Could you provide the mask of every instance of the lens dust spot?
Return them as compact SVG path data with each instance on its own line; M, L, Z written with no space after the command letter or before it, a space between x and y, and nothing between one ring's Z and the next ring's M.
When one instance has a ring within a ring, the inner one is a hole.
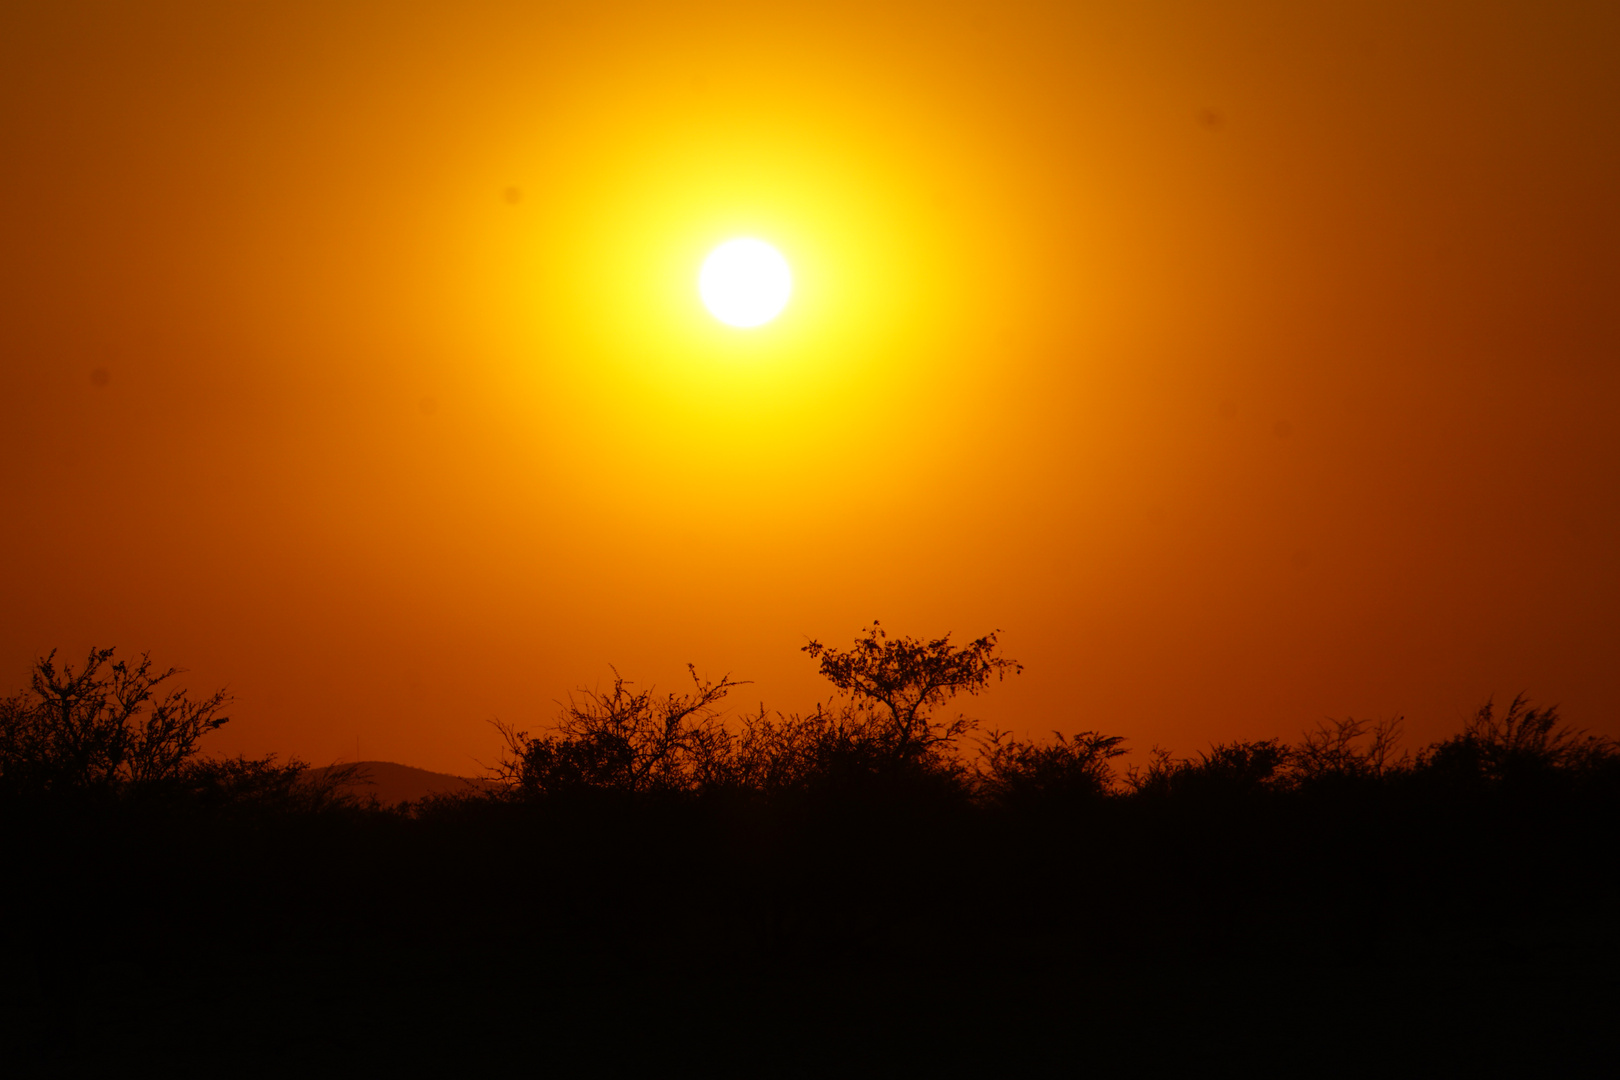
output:
M1206 129L1212 131L1217 131L1223 128L1225 124L1224 115L1215 108L1205 107L1197 112L1197 119L1199 124Z
M515 186L509 186L503 189L502 198L509 205L516 206L522 201L523 195L521 189Z
M110 384L111 374L106 368L98 367L90 371L90 382L97 387L104 387Z

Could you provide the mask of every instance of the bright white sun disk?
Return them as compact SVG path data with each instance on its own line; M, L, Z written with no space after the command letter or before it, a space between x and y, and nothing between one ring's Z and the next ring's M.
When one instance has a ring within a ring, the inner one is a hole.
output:
M758 326L776 317L786 304L792 289L792 276L786 261L776 249L763 241L750 238L738 238L720 245L707 258L700 273L699 290L704 304L717 319L734 327L745 328Z

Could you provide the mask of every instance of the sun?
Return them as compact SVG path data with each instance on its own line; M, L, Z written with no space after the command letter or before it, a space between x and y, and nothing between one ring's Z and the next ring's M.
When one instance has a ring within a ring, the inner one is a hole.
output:
M792 289L792 275L786 260L773 246L759 239L739 238L720 244L705 260L699 276L699 291L706 308L720 321L737 328L756 327L774 319L785 307Z

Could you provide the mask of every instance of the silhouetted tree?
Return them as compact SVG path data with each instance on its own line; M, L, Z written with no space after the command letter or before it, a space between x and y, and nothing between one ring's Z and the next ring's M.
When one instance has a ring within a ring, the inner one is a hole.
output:
M948 635L928 642L906 637L890 639L877 620L849 650L830 649L813 639L801 649L820 662L821 673L857 701L887 710L882 729L877 732L890 756L898 761L951 752L957 740L974 725L962 715L948 721L936 721L928 712L960 692L975 695L986 689L991 677L1004 678L1007 672L1021 673L1023 667L1015 661L995 655L996 631L961 647L951 646Z
M195 755L201 737L228 722L218 711L230 700L223 690L194 701L180 688L161 693L161 685L180 672L175 668L155 672L146 653L136 664L113 659L115 649L91 649L84 665L77 673L69 665L55 666L55 652L35 662L28 690L0 703L0 778L8 787L50 790L176 779Z

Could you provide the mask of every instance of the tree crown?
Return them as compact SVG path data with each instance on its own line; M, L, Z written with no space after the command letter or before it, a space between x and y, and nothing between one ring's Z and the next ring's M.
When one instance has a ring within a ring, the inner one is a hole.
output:
M182 690L161 687L180 670L154 671L146 653L136 662L113 660L115 649L91 649L81 669L55 664L55 651L35 663L28 691L0 703L0 774L12 782L51 788L75 788L119 782L144 782L175 778L196 753L200 737L228 722L219 712L230 699L224 690L194 701Z
M813 638L801 650L820 662L820 672L837 687L858 699L883 706L889 713L897 743L896 752L902 754L950 740L965 731L967 724L935 725L926 712L959 693L976 695L986 689L992 676L1002 680L1008 672L1021 673L1023 665L995 654L998 630L960 647L951 645L949 634L935 640L920 640L909 637L890 638L876 619L850 650L831 649Z

